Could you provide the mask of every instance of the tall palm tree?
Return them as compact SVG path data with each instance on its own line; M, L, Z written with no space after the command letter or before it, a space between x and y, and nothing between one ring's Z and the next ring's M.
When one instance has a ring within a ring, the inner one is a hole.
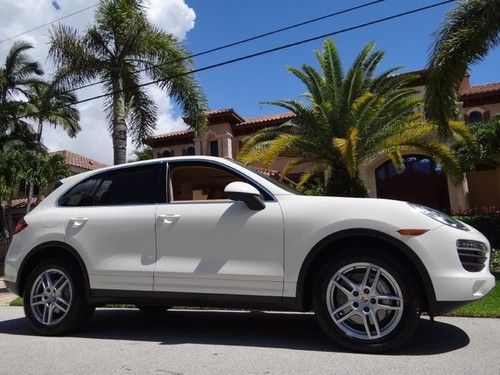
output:
M448 119L458 117L457 97L459 86L467 71L468 66L481 60L487 55L489 51L500 44L500 1L482 0L461 0L446 16L440 28L435 34L435 39L429 64L430 74L426 90L425 103L425 110L428 118L438 121L440 134L445 137L450 134Z
M206 106L205 96L191 75L187 74L191 69L192 64L187 51L175 37L154 26L147 20L142 0L102 0L96 11L95 25L88 27L81 36L74 28L64 25L55 26L50 34L51 42L49 56L59 68L58 78L64 87L72 87L92 81L98 78L105 80L104 87L109 96L105 108L110 123L109 127L113 138L114 163L118 164L126 162L127 134L131 133L133 142L138 145L151 134L156 125L157 107L152 99L140 85L142 74L154 80L160 80L158 86L166 91L180 106L186 117L190 117L193 128L197 131L203 130L206 120L204 113Z
M55 83L50 84L45 82L34 82L29 84L26 94L28 98L25 111L29 117L34 118L38 125L36 133L38 142L41 142L43 127L45 122L56 127L60 127L64 129L70 137L75 137L80 130L79 120L80 116L75 104L77 99L75 94L61 90Z
M321 68L321 73L309 65L303 65L301 69L289 68L290 72L300 79L308 89L302 100L278 100L270 103L284 108L294 113L296 117L285 124L261 130L245 142L239 158L245 163L262 162L267 168L277 157L286 156L292 159L284 169L284 175L297 166L309 163L309 170L301 178L300 185L319 173L323 173L326 193L330 195L355 196L366 196L366 188L359 176L359 166L379 155L387 155L400 171L403 166L402 152L416 148L427 153L454 175L460 176L460 164L448 147L432 138L436 130L436 125L426 121L416 111L421 103L414 90L407 86L415 77L407 74L393 75L398 68L390 69L378 75L374 73L384 55L384 51L374 51L374 43L367 43L345 74L342 68L341 61L333 41L326 39L322 51L316 51L316 57ZM456 135L471 141L471 137L463 123L454 121L451 125Z
M43 75L43 71L39 63L31 59L31 57L25 52L34 47L30 44L23 41L18 41L13 44L8 53L5 60L4 66L0 67L0 104L5 104L9 98L18 98L27 92L25 90L27 85L37 81L36 76L40 76Z

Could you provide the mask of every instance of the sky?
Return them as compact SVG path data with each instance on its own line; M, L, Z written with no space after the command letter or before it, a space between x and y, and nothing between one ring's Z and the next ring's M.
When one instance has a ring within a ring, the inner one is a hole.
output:
M193 54L255 35L368 2L368 0L272 0L233 1L223 0L147 0L147 13L151 22L178 37ZM287 72L287 66L299 67L303 64L315 65L313 50L321 48L322 40L318 41L196 74L196 78L206 94L211 109L232 107L245 118L284 111L262 102L276 99L296 98L306 91L298 79ZM452 3L427 11L334 36L344 67L348 67L363 45L369 41L375 42L377 48L386 51L379 70L400 66L402 72L425 68L432 42L432 34L439 26L446 12L452 8ZM327 33L437 2L439 0L387 0L375 5L223 51L195 58L194 65L198 68L262 50ZM101 99L79 105L82 131L72 140L62 130L46 127L42 141L51 150L68 149L105 163L112 163L112 145ZM94 2L81 0L0 0L0 40L11 37L24 31L87 7ZM186 128L182 116L174 102L158 88L150 87L149 91L159 106L157 134ZM471 83L476 84L500 81L500 49L497 48L484 60L470 67ZM42 63L47 73L52 73L55 69L47 59L49 26L17 38L28 41L34 45L31 55ZM93 8L61 21L82 30L93 21ZM79 99L101 94L101 88L97 86L78 91ZM0 43L0 60L2 64L13 40ZM134 148L129 145L129 155Z

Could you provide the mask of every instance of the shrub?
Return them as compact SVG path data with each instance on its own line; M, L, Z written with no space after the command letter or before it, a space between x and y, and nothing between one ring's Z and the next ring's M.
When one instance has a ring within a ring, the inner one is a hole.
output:
M492 248L500 249L500 213L496 210L489 214L475 213L472 211L467 214L462 214L454 216L458 219L472 226L485 235L488 239L490 243Z

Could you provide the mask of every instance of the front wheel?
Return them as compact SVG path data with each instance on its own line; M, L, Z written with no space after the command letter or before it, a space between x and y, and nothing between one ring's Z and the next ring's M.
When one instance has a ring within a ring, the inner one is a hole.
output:
M45 335L59 335L69 333L80 328L86 324L96 308L88 304L86 300L83 283L78 277L78 272L71 263L57 259L45 261L35 268L29 276L24 289L23 302L25 314L31 326L37 333Z
M417 284L410 270L402 263L386 255L380 253L380 249L358 249L355 253L330 262L322 269L315 282L313 296L314 309L322 328L332 339L343 346L359 351L368 352L381 352L396 348L407 342L413 334L419 319L419 296Z

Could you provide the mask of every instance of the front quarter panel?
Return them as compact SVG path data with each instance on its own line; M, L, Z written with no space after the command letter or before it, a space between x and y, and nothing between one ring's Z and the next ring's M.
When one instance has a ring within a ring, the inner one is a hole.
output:
M284 296L295 297L299 272L302 265L309 252L315 245L328 236L345 230L360 229L367 229L380 232L407 243L411 237L400 235L397 231L402 228L409 229L434 229L443 225L414 210L404 202L379 199L326 197L314 197L291 195L279 197L284 216L285 258Z

